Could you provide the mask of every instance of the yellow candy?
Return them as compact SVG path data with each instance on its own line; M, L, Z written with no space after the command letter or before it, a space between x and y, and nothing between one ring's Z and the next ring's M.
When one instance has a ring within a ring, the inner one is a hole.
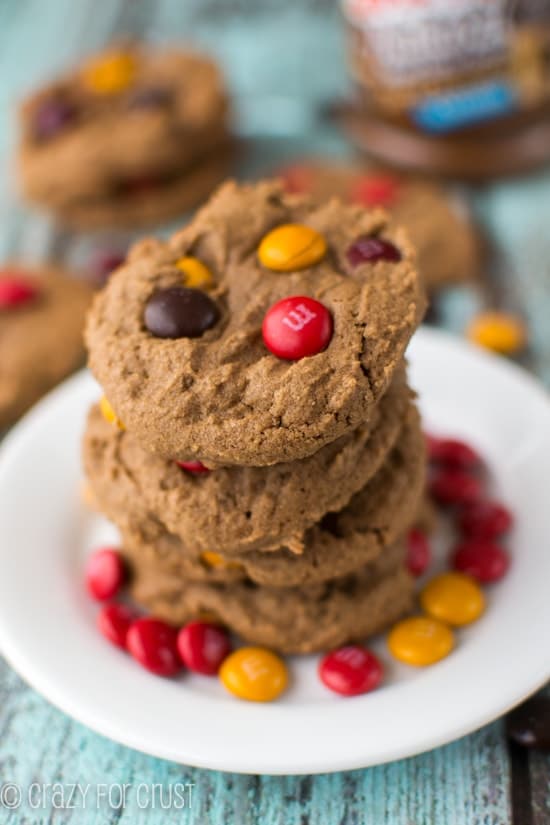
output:
M448 572L440 575L431 580L424 588L420 595L420 601L423 608L430 616L454 626L460 626L469 624L479 618L485 609L485 598L479 585L470 577L458 572Z
M136 59L132 54L125 52L116 52L93 61L85 69L84 76L86 83L97 94L115 94L125 90L133 82L136 72Z
M213 282L213 277L211 272L201 261L194 257L187 256L181 258L175 262L175 266L184 273L185 278L184 282L185 286L194 288L198 287L201 288L210 286Z
M511 355L522 350L526 344L526 331L524 323L514 315L497 312L489 312L478 315L470 324L467 331L467 337L474 343L485 348L503 355Z
M123 430L125 429L123 422L119 419L110 403L104 395L100 400L99 404L101 413L106 421L111 424L115 425L118 429Z
M303 269L315 264L324 257L327 247L325 239L311 227L298 224L284 224L269 232L262 240L258 250L258 256L262 265L269 269L282 272L286 272Z
M285 690L288 682L288 674L284 662L277 656L268 650L258 647L244 647L230 654L224 661L220 669L219 674L222 683L227 690L240 698L251 701L266 702L274 700Z
M224 559L221 555L213 551L204 551L200 557L202 562L211 567L218 567L226 569L241 570L243 566L236 562Z
M437 619L421 616L417 616L403 620L394 626L388 637L388 647L394 657L405 664L415 666L427 666L433 664L447 656L454 647L454 638L451 629Z

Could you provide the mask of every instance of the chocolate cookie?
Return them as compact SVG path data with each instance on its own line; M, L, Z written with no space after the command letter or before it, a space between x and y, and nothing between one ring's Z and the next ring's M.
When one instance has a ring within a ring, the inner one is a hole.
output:
M84 362L84 350L82 336L85 313L92 297L91 288L53 266L27 268L17 264L0 268L0 429L9 426L43 395Z
M29 199L51 210L68 223L84 227L144 224L175 216L201 201L226 174L229 159L228 116L228 99L218 67L205 56L189 51L150 49L133 45L120 45L95 56L79 68L30 97L21 108L22 137L19 153L19 164L23 192Z
M224 624L248 642L265 646L284 653L309 653L336 647L347 642L361 641L383 630L410 610L413 604L413 579L404 568L404 550L400 545L395 551L394 568L377 577L370 565L360 572L324 583L284 588L257 585L249 581L228 584L191 582L134 564L130 589L134 599L157 617L178 625L205 615Z
M244 187L230 182L221 188L190 224L168 242L148 241L138 244L95 301L86 330L91 367L120 418L144 448L180 461L199 460L209 465L230 464L261 466L301 459L367 422L390 383L425 308L424 294L414 267L414 253L404 232L386 219L385 214L334 201L321 205L306 197L285 195L279 184L267 181Z
M362 490L355 494L345 508L339 512L325 513L320 522L305 532L302 552L297 554L284 547L268 552L257 550L239 554L232 552L222 556L216 543L204 552L197 547L196 530L189 529L176 535L165 526L163 507L149 510L140 489L137 485L133 496L125 497L123 510L116 491L126 469L119 462L110 463L110 474L105 473L99 495L92 476L90 482L96 505L121 529L124 545L136 563L178 580L201 581L232 581L247 578L257 583L278 587L296 586L343 576L368 564L377 563L390 545L397 541L413 522L421 501L425 479L425 445L419 426L418 413L411 407L397 443L387 456L383 466ZM201 507L197 505L190 509L196 514Z
M334 196L369 207L382 206L390 211L395 221L406 227L417 250L419 271L429 291L479 278L482 261L482 247L479 234L472 221L463 202L440 186L428 180L401 175L383 169L342 163L332 160L315 159L297 163L282 169L279 173L289 192L308 193L322 201Z
M191 537L194 551L215 550L232 555L256 549L267 550L284 546L295 553L303 550L304 532L327 512L341 510L379 469L402 430L410 397L404 374L399 373L375 411L371 422L327 445L306 459L265 467L220 467L208 473L194 475L182 469L174 462L143 450L132 435L107 422L97 406L91 410L83 444L83 458L86 475L97 500L116 519L117 513L132 510L138 501L142 511L147 509L162 519L168 530L182 537Z

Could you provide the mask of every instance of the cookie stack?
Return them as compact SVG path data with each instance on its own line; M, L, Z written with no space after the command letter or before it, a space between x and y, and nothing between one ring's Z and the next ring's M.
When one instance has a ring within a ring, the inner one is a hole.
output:
M404 350L424 311L424 298L407 235L381 213L331 200L322 204L301 195L287 195L278 183L268 181L246 186L224 185L188 226L166 242L146 240L139 243L94 302L86 333L91 367L106 395L90 412L83 447L85 469L94 503L119 528L135 600L155 615L177 625L204 615L220 621L246 640L284 652L307 653L376 634L411 608L413 587L405 567L403 538L417 517L425 480L424 441L406 377Z

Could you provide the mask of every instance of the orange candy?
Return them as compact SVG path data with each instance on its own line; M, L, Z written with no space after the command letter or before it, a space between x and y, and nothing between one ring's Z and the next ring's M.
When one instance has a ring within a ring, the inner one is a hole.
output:
M258 250L258 257L263 266L274 271L285 272L300 270L311 266L319 262L326 253L327 247L325 239L315 230L308 226L299 224L284 224L274 229L263 237Z
M405 664L419 667L431 665L444 658L450 653L454 646L454 638L451 629L445 624L433 618L422 616L416 616L402 620L393 627L388 638L388 647L394 657Z
M219 673L220 680L226 689L238 697L249 701L266 702L276 699L285 689L288 683L288 674L286 666L282 660L269 650L258 647L244 647L233 652L226 658L221 666Z
M242 566L239 563L225 559L219 554L213 551L204 551L200 557L202 562L209 567L216 567L233 570L241 570Z
M89 63L84 72L84 79L89 88L95 93L108 95L122 92L132 84L136 73L136 58L130 53L122 51L113 53L98 58Z
M481 616L485 608L485 598L479 585L470 577L458 572L448 572L435 577L425 586L420 595L420 601L423 609L432 617L453 626L461 626L469 624Z
M213 277L210 269L198 259L190 256L186 256L179 259L175 262L175 266L184 274L184 283L186 287L195 288L206 288L213 284Z
M101 413L106 421L121 430L125 429L123 422L119 419L110 403L104 395L100 400L99 404Z
M469 340L478 345L502 355L512 355L519 352L525 348L527 339L525 326L522 320L511 314L493 311L480 314L471 322L467 330L467 336Z

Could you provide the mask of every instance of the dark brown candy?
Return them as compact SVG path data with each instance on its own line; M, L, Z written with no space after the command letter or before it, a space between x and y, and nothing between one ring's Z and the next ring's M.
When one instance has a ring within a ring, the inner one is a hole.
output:
M216 323L219 318L219 311L216 305L207 294L197 289L177 286L159 290L152 295L146 305L144 317L146 327L156 337L173 339L182 337L193 338L199 337Z
M509 739L524 747L550 750L550 698L542 696L536 696L514 709L506 718L506 732Z

